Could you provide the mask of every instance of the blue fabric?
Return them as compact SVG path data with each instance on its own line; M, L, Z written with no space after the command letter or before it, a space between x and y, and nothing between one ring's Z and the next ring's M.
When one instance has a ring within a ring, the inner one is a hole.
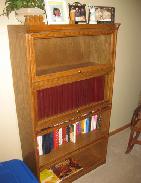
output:
M27 167L21 160L11 160L9 161L0 163L0 183L39 183L35 177Z

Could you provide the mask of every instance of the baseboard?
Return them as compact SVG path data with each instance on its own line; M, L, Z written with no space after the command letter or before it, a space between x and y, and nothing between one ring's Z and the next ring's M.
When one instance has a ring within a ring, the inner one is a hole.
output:
M115 135L115 134L120 132L124 130L129 127L130 127L130 124L131 123L127 124L117 129L110 132L109 135L110 136Z

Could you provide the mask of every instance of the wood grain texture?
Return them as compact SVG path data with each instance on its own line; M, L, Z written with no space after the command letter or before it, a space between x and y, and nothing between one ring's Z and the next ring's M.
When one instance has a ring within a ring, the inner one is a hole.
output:
M10 48L11 61L12 69L13 81L15 97L17 115L18 119L19 131L21 144L22 152L23 159L25 162L32 170L35 174L37 173L36 164L35 141L35 136L33 127L32 122L32 103L31 88L29 68L28 62L26 58L26 42L24 29L20 30L17 30L20 32L15 31L14 27L12 28L8 27L9 34Z

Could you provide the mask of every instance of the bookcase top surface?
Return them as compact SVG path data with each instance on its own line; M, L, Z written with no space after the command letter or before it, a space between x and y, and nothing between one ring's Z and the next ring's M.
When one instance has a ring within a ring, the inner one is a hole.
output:
M49 25L45 24L39 25L8 25L8 28L10 28L18 30L18 29L23 30L27 33L38 33L48 31L55 31L72 30L81 30L85 29L89 30L93 29L93 30L102 32L103 31L113 31L118 30L118 29L120 25L120 23L116 23L114 24L72 24L56 25Z

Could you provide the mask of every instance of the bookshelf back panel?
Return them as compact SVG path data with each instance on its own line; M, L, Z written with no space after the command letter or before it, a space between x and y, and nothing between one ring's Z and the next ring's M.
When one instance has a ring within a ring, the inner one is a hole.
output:
M44 89L37 91L38 114L37 116L38 120L42 119L61 113L89 104L94 102L98 102L104 100L104 76L99 76L101 77L92 78L75 82L54 87Z
M83 150L82 151L81 153L75 153L77 154L73 156L75 160L76 159L79 162L81 166L85 168L92 167L101 160L102 160L106 159L107 143L107 139L105 139L107 138L103 139L94 144L92 144L87 147Z
M95 63L100 64L104 64L111 63L111 35L101 35L99 36L81 36L75 37L53 38L43 39L35 38L34 40L35 58L36 68L36 72L37 76L44 74L52 73L57 72L61 70L68 70L72 68L83 67L87 65L94 65Z

